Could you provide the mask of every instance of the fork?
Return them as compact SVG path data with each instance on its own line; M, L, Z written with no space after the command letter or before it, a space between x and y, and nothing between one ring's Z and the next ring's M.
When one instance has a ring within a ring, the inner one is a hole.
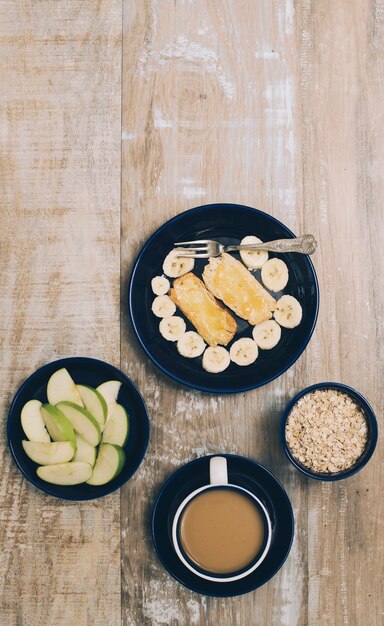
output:
M312 234L306 234L299 237L290 239L282 239L254 244L232 245L226 246L214 240L202 240L178 242L174 244L175 247L184 246L191 246L184 250L180 250L180 253L175 256L180 257L207 258L220 256L223 252L229 252L241 250L263 250L284 253L293 252L310 255L314 253L318 243Z

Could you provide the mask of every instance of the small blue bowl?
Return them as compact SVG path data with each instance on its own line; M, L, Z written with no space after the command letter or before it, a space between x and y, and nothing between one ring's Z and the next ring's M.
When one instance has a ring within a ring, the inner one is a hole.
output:
M334 481L347 478L357 473L367 464L374 452L377 443L378 435L378 428L376 416L372 408L366 399L356 390L344 384L333 382L325 382L312 385L299 392L290 402L283 413L281 424L281 437L283 448L290 462L302 473L308 477L323 481ZM347 469L334 473L326 474L313 471L300 464L292 455L286 440L285 433L286 423L289 415L293 407L298 401L302 397L319 389L334 389L350 396L363 411L368 425L368 440L364 452L354 464Z
M106 495L118 489L130 479L139 467L144 457L149 442L149 420L147 410L143 398L134 383L124 374L112 365L96 359L79 357L73 357L55 361L48 364L35 371L21 386L15 396L9 409L7 429L8 443L13 457L18 467L27 479L36 487L45 493L64 500L79 501L95 499ZM63 486L51 484L40 479L36 473L37 465L26 455L22 447L22 440L26 438L21 425L20 414L24 405L28 400L37 399L43 402L47 402L46 391L47 382L54 372L63 367L66 368L76 383L95 387L108 380L118 380L122 383L118 397L118 402L123 405L129 416L129 434L124 449L126 457L126 462L120 474L107 484L99 486L92 486L85 483L71 486Z

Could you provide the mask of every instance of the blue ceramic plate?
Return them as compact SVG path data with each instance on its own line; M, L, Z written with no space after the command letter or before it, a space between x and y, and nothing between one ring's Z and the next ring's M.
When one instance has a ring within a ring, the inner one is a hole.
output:
M173 518L180 504L188 494L209 482L209 460L213 455L203 457L186 464L172 474L162 487L155 503L152 515L152 535L155 548L160 561L167 571L177 580L191 590L204 595L220 597L237 596L254 590L266 583L282 566L288 555L293 540L294 528L293 512L288 496L279 481L263 466L245 457L227 454L218 454L227 458L229 482L243 487L257 495L266 507L272 522L272 542L267 557L255 571L242 579L233 582L221 583L205 580L191 572L179 559L173 547L171 536Z
M364 396L353 388L343 384L335 382L325 382L315 384L300 391L288 404L282 416L281 425L281 439L284 451L292 464L301 472L308 477L324 481L334 481L344 479L354 475L362 469L368 462L372 456L375 450L378 438L378 426L375 414L371 406ZM313 471L300 464L292 455L286 440L285 433L286 424L289 416L294 406L302 397L319 389L333 389L350 396L362 410L365 416L368 428L368 434L367 443L364 451L358 460L348 469L333 473L326 474Z
M11 405L8 416L7 434L10 449L17 466L30 482L42 491L59 498L69 500L91 500L108 494L119 488L131 478L138 468L145 454L148 445L149 435L149 420L145 404L139 391L130 379L115 367L99 360L88 358L74 357L55 361L42 367L32 374L22 385L16 394ZM43 403L47 401L46 392L47 381L54 372L63 367L66 368L76 383L95 387L108 380L118 380L122 382L118 397L118 402L123 405L129 416L129 436L124 448L126 456L126 462L120 474L110 482L101 486L90 486L85 483L72 486L57 486L41 480L36 474L36 469L38 465L28 458L22 447L22 439L27 439L21 427L20 414L22 409L27 400L38 399Z
M224 204L215 204L199 207L183 213L170 220L154 233L144 246L133 268L129 289L129 309L134 331L142 347L153 362L166 374L182 384L204 391L218 393L229 393L242 392L264 385L281 375L298 359L309 341L317 320L319 296L316 274L311 261L307 256L293 253L275 256L284 259L289 269L289 281L283 292L295 296L301 303L303 310L303 318L300 325L292 330L282 329L282 337L278 345L270 351L259 351L259 356L255 363L244 368L232 363L222 374L212 374L205 371L201 364L202 357L189 360L179 355L175 344L164 339L159 332L159 319L150 311L154 296L151 289L151 278L162 273L162 264L166 255L173 247L174 242L198 239L214 239L226 244L238 244L245 235L253 234L265 241L296 236L280 222L265 213L242 205ZM235 316L239 329L234 339L251 336L252 327L245 321ZM201 277L206 260L196 260L194 272ZM254 274L260 281L260 270ZM192 325L187 321L187 329L192 330Z

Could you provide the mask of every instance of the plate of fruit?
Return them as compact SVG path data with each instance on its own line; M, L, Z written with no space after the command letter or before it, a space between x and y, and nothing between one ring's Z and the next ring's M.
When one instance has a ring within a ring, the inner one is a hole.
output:
M149 440L149 419L142 396L131 380L115 367L99 360L79 357L74 357L50 363L37 370L22 384L11 405L8 418L8 440L11 452L20 470L36 487L49 494L60 498L74 500L88 500L108 494L122 486L135 472L143 459Z
M282 374L298 359L311 338L317 320L319 296L318 284L313 264L307 255L295 253L272 253L248 250L203 259L178 256L177 242L200 240L214 240L228 246L294 238L294 234L283 224L268 214L249 207L230 204L214 204L195 208L176 216L157 230L143 247L133 268L129 288L129 310L134 331L142 347L154 363L166 374L182 384L204 391L216 393L242 392L264 385Z

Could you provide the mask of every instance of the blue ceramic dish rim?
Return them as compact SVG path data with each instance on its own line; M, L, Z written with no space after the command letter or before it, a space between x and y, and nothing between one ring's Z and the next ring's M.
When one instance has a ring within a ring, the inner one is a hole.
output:
M281 420L281 439L283 448L286 455L294 467L307 477L322 481L335 481L349 478L361 470L370 460L375 450L378 438L378 426L377 419L372 407L364 396L354 388L342 383L334 382L324 382L314 384L300 391L288 404L283 413ZM367 452L362 462L352 466L352 469L329 475L321 474L314 472L302 466L295 460L290 451L285 436L285 428L288 417L293 407L301 397L318 389L324 389L324 388L340 390L355 398L358 402L369 420L372 431L372 439Z
M196 213L201 213L210 208L215 207L231 208L238 207L266 216L281 227L289 236L296 237L296 235L281 222L274 217L258 209L244 205L228 203L212 203L190 209L175 216L166 222L154 232L144 245L141 250L134 263L129 282L128 293L128 306L131 323L135 335L139 343L147 355L156 366L166 375L180 384L193 389L208 393L232 394L246 392L266 385L278 378L292 366L299 358L306 348L312 336L315 329L318 317L320 296L317 276L313 263L308 255L307 258L313 276L315 289L315 316L309 333L306 339L294 356L289 362L274 375L268 378L262 382L237 388L218 389L190 383L170 372L154 357L143 342L137 329L133 314L132 298L133 284L136 272L142 257L150 246L155 238L164 230L181 219L187 214Z
M206 592L203 594L192 589L182 581L176 573L170 571L167 565L161 557L157 548L157 542L155 536L155 515L158 504L165 490L174 477L184 470L186 465L190 466L202 461L204 459L208 459L217 456L223 456L228 459L236 459L240 458L253 464L255 464L272 477L279 486L285 495L288 505L292 527L292 532L290 542L283 560L279 564L260 586L262 586L272 579L282 567L290 554L295 534L295 522L292 504L290 499L284 487L278 478L267 468L262 464L247 456L228 453L219 453L206 455L192 460L182 464L177 470L173 471L167 479L163 483L159 491L152 508L151 517L151 533L152 541L158 560L167 572L178 582L186 588L195 593L209 597L237 597L251 592L247 590L234 594L214 593ZM222 584L229 585L232 583L220 583L213 583L221 586Z
M143 397L137 386L129 377L116 367L104 361L90 357L67 357L49 362L37 369L23 381L12 400L7 417L7 438L8 446L14 461L20 471L31 484L40 491L61 500L70 501L86 501L99 499L118 490L129 481L139 468L142 463L148 448L150 435L150 422L147 407ZM12 440L10 434L10 427L11 417L14 407L26 384L49 368L54 364L63 364L74 359L81 362L91 361L100 365L105 365L120 376L124 378L127 384L131 386L141 400L146 418L147 427L143 451L137 466L125 479L121 484L112 488L108 489L101 495L91 495L88 497L73 497L57 495L49 486L43 488L34 478L26 472L19 462L17 456L14 451Z

